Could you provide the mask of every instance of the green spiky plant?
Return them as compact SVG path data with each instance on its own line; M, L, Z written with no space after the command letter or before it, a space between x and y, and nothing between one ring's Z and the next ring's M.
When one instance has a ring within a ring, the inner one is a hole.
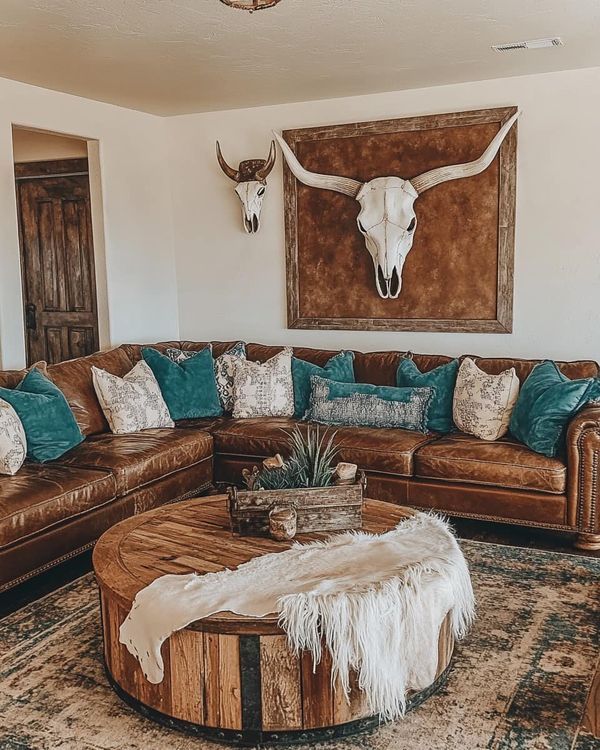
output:
M291 432L284 431L288 438L290 455L282 467L273 469L262 469L256 479L254 485L255 489L271 490L292 489L314 487L326 487L332 484L335 467L333 463L338 451L334 444L335 433L328 437L328 431L321 432L318 426L308 425L306 435L296 426Z
M333 462L339 451L334 446L335 433L328 437L327 429L322 434L319 426L309 425L305 436L297 426L292 432L287 433L291 450L290 458L294 475L295 487L325 487L331 485L335 468Z
M255 480L254 489L269 490L281 490L293 488L293 477L291 468L287 462L282 467L273 469L262 469Z

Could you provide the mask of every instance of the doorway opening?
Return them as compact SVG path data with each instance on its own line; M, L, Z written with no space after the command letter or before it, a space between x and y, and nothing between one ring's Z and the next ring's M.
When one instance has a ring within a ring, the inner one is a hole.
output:
M90 157L87 139L13 126L13 147L20 247L24 322L27 366L43 359L51 364L93 353L101 347L101 333L99 324L96 245L92 210L93 198L90 180Z

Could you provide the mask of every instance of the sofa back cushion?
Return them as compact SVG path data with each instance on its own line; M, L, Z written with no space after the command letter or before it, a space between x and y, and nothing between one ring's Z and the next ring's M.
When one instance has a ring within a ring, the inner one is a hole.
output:
M355 352L354 366L356 382L368 383L378 385L396 385L396 373L400 360L408 353L403 351ZM545 360L541 359L498 358L485 358L474 355L462 355L457 358L461 361L468 356L475 362L480 369L489 374L498 374L514 366L521 385L536 365ZM558 360L557 365L562 373L571 379L600 376L600 368L597 362L592 360L576 360L567 362ZM341 350L326 350L303 347L294 347L294 356L321 366ZM441 365L451 362L454 357L446 355L412 353L412 359L421 372L427 372ZM264 362L282 350L284 346L275 346L252 343L247 345L247 355L249 360L258 360Z
M371 384L396 386L396 373L400 360L407 353L399 351L367 352L354 351L354 366L356 381ZM294 347L293 352L295 357L323 367L330 358L338 354L340 350L327 350L305 347ZM282 350L284 346L268 345L249 343L247 347L247 356L249 360L264 362ZM440 365L450 362L453 358L449 356L439 355L427 355L413 354L413 360L422 372L428 371Z
M122 377L141 359L141 344L125 344L116 349L49 366L48 375L64 393L84 434L89 435L110 431L98 402L92 386L91 367L96 366ZM355 352L354 370L357 382L394 386L399 360L407 353L400 351L368 352ZM513 366L522 384L539 360L471 357L485 373L497 374ZM600 376L600 370L596 362L588 360L557 362L560 371L571 379ZM340 351L303 347L294 347L294 356L321 366ZM248 360L265 362L285 347L252 343L247 345ZM413 354L413 360L421 372L427 372L442 364L450 362L453 358L445 355ZM168 347L191 351L198 351L211 342L171 341L150 345L163 353ZM25 375L25 370L0 371L0 386L15 387ZM224 342L213 342L213 357L218 357L235 344L236 340Z
M127 355L132 365L143 359L141 352L143 347L150 346L162 353L166 353L166 350L170 348L175 349L182 349L181 342L179 341L170 341L166 342L143 344L124 344L120 347ZM199 344L199 348L203 347L207 344Z
M198 342L190 341L172 341L144 344L123 344L122 347L133 364L141 360L142 356L141 352L142 348L149 346L162 353L166 353L166 349L177 349L186 352L197 352L209 345L212 345L213 357L217 358L239 343L239 339L227 342L211 341ZM283 347L274 348L279 350Z
M313 348L301 347L293 347L293 355L298 358L319 366L323 367L329 359L339 353L340 350L325 350ZM254 343L248 343L246 349L247 355L247 359L251 361L257 361L263 363L282 351L286 347L277 345L266 345Z
M535 366L546 360L540 359L531 360L527 359L493 358L484 358L472 356L473 361L482 370L487 373L497 375L513 366L522 385ZM600 376L600 369L597 362L590 360L577 360L567 362L558 360L556 364L561 373L572 380L581 378L596 377Z
M111 431L97 398L93 385L91 368L95 366L117 376L122 377L132 368L132 363L124 348L120 347L110 350L48 366L48 376L64 394L83 433L85 436Z
M10 370L0 371L0 387L10 388L14 388L20 383L27 373L28 372L24 369L22 370Z

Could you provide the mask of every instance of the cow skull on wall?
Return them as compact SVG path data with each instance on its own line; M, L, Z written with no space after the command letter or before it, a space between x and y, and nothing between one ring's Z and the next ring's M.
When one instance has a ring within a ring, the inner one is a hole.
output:
M357 219L358 228L365 238L366 247L372 257L377 291L382 298L398 298L402 287L402 271L405 260L412 247L417 223L414 201L426 190L447 181L476 175L484 171L494 159L505 137L519 115L518 111L502 126L482 155L472 162L447 166L433 169L409 180L394 176L376 178L364 183L351 178L314 173L304 169L289 146L279 134L275 134L290 169L298 180L308 186L336 191L356 199L361 206Z
M237 171L228 165L222 154L219 142L216 142L217 159L224 173L231 179L237 183L235 190L242 204L242 211L243 225L246 232L251 234L259 232L260 226L260 215L267 184L266 180L275 163L276 157L276 148L272 140L268 160L260 159L245 160L240 162Z

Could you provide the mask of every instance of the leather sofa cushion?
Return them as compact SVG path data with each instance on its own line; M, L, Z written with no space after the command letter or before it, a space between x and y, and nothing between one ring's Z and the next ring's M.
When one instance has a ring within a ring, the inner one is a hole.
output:
M528 525L545 525L565 527L567 520L567 499L565 495L527 490L464 483L422 479L408 480L406 504L412 507L424 509L437 509L449 514L463 517L496 521L511 520Z
M355 372L357 382L364 382L379 385L397 385L397 371L400 361L406 353L390 351L386 352L355 352ZM452 357L440 355L427 355L413 354L411 358L421 373L427 372L451 361Z
M566 491L567 468L561 459L547 457L534 452L522 444L508 438L493 442L489 442L461 433L455 433L422 447L417 453L415 463L415 476L421 478L470 483L562 494Z
M194 419L185 419L176 421L176 428L188 428L204 430L211 433L218 427L228 424L232 421L232 417L223 416L218 417L210 417Z
M357 382L371 383L377 385L395 385L397 367L405 352L390 351L374 352L363 352L355 351L355 372ZM522 383L540 360L534 360L503 358L482 358L475 355L463 355L459 359L470 356L483 371L489 374L497 374L514 366ZM589 360L567 362L557 362L560 370L569 378L598 377L600 371L597 363ZM304 347L294 347L294 356L312 363L322 366L340 350L326 350ZM284 346L247 343L247 355L249 360L263 362L280 352ZM414 353L411 357L421 372L426 372L452 360L451 356ZM161 351L168 347L197 351L209 342L173 341L151 345ZM141 345L122 345L133 363L141 358ZM214 356L217 357L233 345L235 341L229 342L212 342Z
M509 368L514 367L522 384L536 365L544 360L509 359L511 358L491 358L471 357L480 369L489 374L498 374ZM575 379L592 377L596 377L600 374L599 370L598 363L588 360L579 360L577 361L566 362L556 361L558 368L564 375L570 379ZM464 355L461 360L465 358Z
M53 464L42 464L26 462L15 476L0 476L0 548L48 529L56 524L71 519L114 500L116 496L115 478L106 470L87 470Z
M338 460L356 463L361 469L389 473L402 476L411 476L413 472L413 457L416 450L437 437L400 429L384 429L360 427L341 427L329 429L331 433L337 431L335 442L339 448ZM294 419L278 418L257 418L251 419L232 420L213 430L216 453L260 458L273 455L278 452L286 452L287 438L283 430L290 431L297 424L306 430L306 423Z
M82 432L87 436L110 431L109 427L97 398L93 385L91 371L92 366L98 367L122 378L132 368L133 364L122 346L108 351L48 366L48 376L60 389L67 399Z
M339 353L340 350L325 350L302 347L293 347L293 355L298 358L323 367L329 359ZM254 361L265 362L282 351L285 347L274 345L266 345L254 343L248 343L246 349L248 359Z
M208 342L174 341L162 342L151 344L124 344L121 348L126 352L133 364L142 358L141 349L149 346L164 354L167 348L179 349L183 351L196 352L201 350L210 344L212 347L213 357L217 357L229 350L239 340L235 340L230 342Z
M5 371L0 371L0 387L11 388L15 388L19 383L23 379L28 372L25 370L7 370Z
M191 429L178 429L153 429L125 435L106 434L93 436L80 445L61 460L61 464L77 467L96 468L111 471L115 477L117 493L119 497L138 488L192 466L212 456L212 438L206 431Z
M377 385L396 385L396 373L400 360L406 353L393 351L373 352L365 352L355 351L354 367L356 382L367 383ZM298 347L294 347L294 356L320 366L324 366L329 359L339 353L340 350L326 350ZM250 342L247 346L247 355L249 360L257 360L263 362L280 352L283 346L269 346ZM428 355L414 354L412 359L422 372L426 372L451 361L452 357L441 355Z

